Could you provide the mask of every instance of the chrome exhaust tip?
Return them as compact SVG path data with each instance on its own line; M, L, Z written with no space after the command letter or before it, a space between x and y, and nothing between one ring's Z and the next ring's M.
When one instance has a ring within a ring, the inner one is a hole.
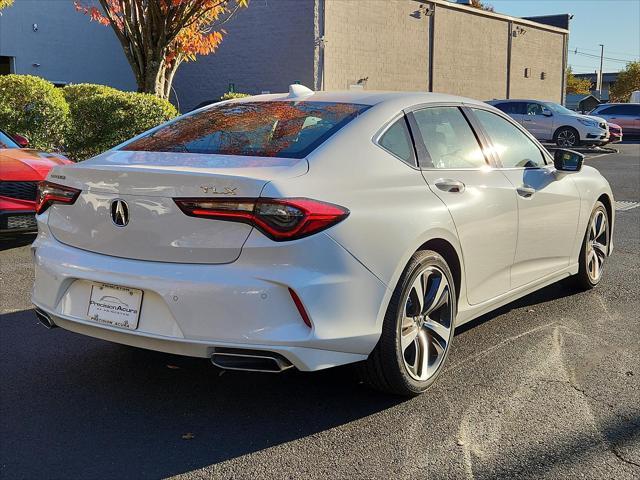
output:
M57 326L53 321L49 315L45 312L37 308L35 310L35 314L39 322L48 329L58 328L57 327Z
M257 372L278 373L293 367L289 361L281 355L274 352L252 350L232 349L216 349L210 358L213 365L219 368L226 370L253 371Z

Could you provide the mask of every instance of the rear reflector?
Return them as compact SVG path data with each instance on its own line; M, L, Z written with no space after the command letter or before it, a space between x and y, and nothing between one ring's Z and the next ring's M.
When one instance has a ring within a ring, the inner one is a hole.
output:
M55 203L69 204L73 204L79 195L81 190L61 185L46 181L43 181L38 184L36 200L36 213L39 214L43 213L49 206Z
M345 219L350 214L347 209L333 204L305 198L278 199L268 198L246 198L230 199L176 198L175 202L184 213L189 216L246 223L255 227L274 241L282 241L298 239L317 233L330 227Z
M306 311L302 302L294 290L290 288L288 288L291 297L293 301L296 306L301 317L305 324L310 328L312 328L312 324L310 319Z

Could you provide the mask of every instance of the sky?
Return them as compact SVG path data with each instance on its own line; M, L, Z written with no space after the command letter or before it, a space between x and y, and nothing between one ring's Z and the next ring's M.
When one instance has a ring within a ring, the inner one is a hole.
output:
M485 2L493 6L496 12L518 17L567 13L574 15L570 25L568 64L572 67L574 73L594 72L599 68L600 44L604 44L604 55L603 72L614 72L624 69L627 61L640 59L640 0L485 0Z

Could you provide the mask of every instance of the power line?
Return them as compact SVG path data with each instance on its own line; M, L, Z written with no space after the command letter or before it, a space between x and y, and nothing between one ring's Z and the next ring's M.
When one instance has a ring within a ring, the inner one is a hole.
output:
M576 49L570 52L571 53L576 55L580 55L592 58L600 59L600 55L597 55L588 53L580 52ZM626 64L637 60L628 60L616 58L608 57L603 57L603 59L614 62L624 63Z
M626 56L633 57L631 58L636 59L640 58L640 57L637 53L621 52L617 51L607 50L609 53ZM585 50L583 51L598 53L598 50L576 46L572 47L570 47L570 50Z

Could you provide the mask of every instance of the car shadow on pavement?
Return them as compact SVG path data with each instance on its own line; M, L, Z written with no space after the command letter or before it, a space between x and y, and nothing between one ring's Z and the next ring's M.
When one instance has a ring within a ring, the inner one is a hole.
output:
M0 252L3 251L28 245L30 245L35 240L36 236L35 234L21 234L23 235L9 236L0 236Z
M216 370L207 360L181 357L122 346L56 329L48 330L38 324L31 309L0 315L3 336L0 342L1 394L2 401L0 462L2 478L154 478L170 476L214 464L342 425L402 403L403 399L374 392L355 381L351 369L346 367L305 374L291 371L273 375Z

